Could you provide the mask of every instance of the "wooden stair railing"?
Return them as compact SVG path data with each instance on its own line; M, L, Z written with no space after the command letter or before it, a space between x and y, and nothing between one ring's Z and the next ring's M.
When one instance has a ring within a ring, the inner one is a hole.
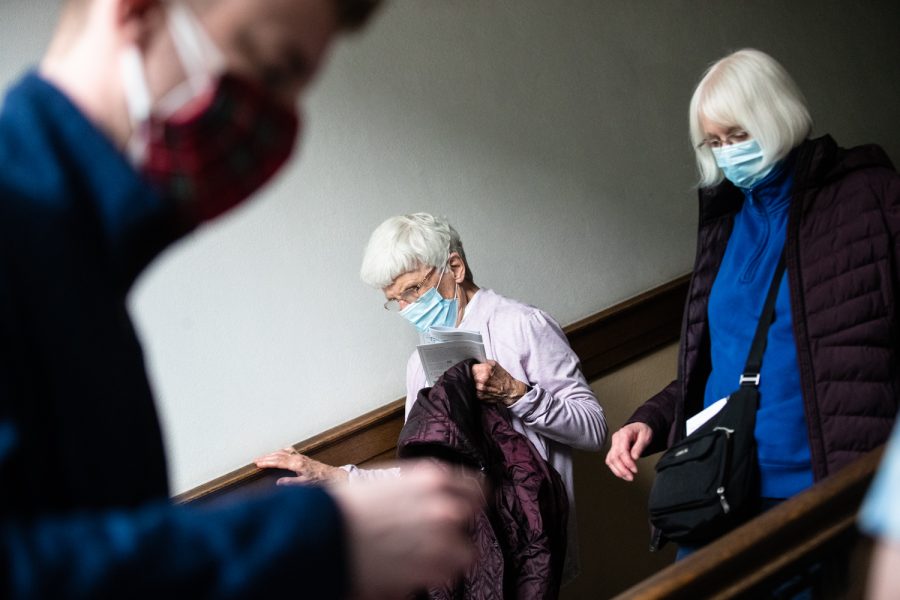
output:
M850 543L860 535L855 527L859 507L880 460L884 448L878 448L805 491L766 512L693 554L659 572L617 596L617 600L751 598L759 598L762 590L804 565L822 558L837 547Z

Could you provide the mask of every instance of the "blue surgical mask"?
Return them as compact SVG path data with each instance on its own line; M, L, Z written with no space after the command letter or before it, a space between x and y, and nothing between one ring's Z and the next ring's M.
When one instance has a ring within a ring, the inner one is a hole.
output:
M419 332L424 334L432 327L436 326L455 327L459 305L455 293L452 299L444 299L437 290L446 269L445 267L436 285L425 293L416 301L399 312L400 315L414 325Z
M712 149L717 164L726 178L739 188L748 189L752 188L766 177L774 166L774 163L766 164L763 152L758 142L754 138L746 141Z

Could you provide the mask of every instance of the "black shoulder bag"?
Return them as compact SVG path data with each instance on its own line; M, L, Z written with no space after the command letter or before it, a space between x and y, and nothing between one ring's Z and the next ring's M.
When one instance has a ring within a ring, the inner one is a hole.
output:
M785 267L783 252L767 295L766 301L737 390L731 394L722 410L689 435L666 451L656 465L656 476L648 498L650 521L657 531L650 547L655 550L664 543L660 536L680 544L703 544L727 532L747 517L758 506L758 466L754 433L759 394L760 371L769 328L774 316L776 298Z

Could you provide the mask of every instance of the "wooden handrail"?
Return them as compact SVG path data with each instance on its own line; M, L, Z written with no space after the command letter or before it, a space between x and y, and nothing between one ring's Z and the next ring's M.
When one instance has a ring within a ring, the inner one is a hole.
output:
M650 577L616 597L620 600L639 600L754 597L754 592L800 563L822 555L836 542L855 531L859 506L881 459L883 448L878 448L805 491L766 512L693 554Z

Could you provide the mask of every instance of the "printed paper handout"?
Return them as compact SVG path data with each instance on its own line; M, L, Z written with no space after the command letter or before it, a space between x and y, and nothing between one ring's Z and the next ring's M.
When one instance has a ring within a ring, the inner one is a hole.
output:
M470 331L454 328L437 326L430 329L422 337L422 343L417 348L428 385L432 386L437 379L448 369L454 365L466 359L476 359L481 362L486 361L486 356L482 336L479 332Z

